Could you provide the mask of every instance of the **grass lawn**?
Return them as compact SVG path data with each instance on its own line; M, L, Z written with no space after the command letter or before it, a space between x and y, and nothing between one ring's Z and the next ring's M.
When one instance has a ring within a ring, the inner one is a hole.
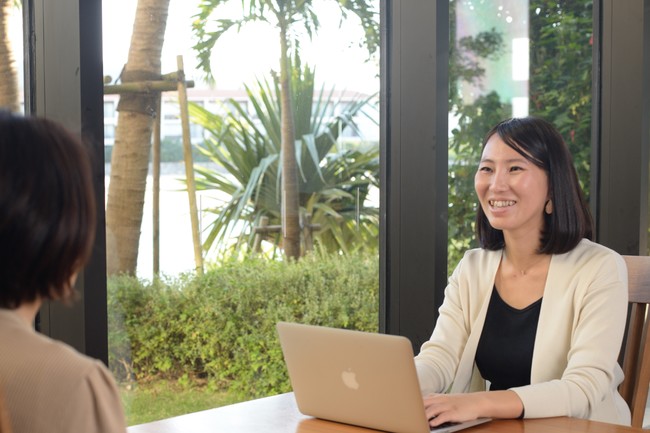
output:
M184 414L209 409L234 403L238 400L224 392L211 390L207 387L192 385L181 385L175 382L167 381L155 381L157 382L144 383L128 386L120 386L120 391L128 425L135 425Z

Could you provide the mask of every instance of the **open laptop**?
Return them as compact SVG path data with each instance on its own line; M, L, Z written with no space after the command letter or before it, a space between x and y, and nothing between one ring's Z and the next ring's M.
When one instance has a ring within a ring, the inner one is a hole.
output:
M486 418L462 423L453 424L431 429L427 421L414 362L411 342L406 337L383 334L363 332L285 322L278 322L277 329L298 408L303 414L333 421L392 432L407 433L449 433L488 421Z

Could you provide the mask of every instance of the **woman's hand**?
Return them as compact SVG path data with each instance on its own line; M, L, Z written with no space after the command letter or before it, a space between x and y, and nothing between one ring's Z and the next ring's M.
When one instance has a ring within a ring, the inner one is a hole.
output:
M511 391L495 391L493 392L481 392L461 394L438 394L428 395L424 397L425 412L431 427L435 427L447 422L460 422L472 420L482 417L499 418L517 418L523 413L523 404L515 392Z
M439 394L429 395L424 398L425 413L431 427L435 427L446 422L461 422L475 419L481 416L478 408L480 401L474 392L470 394Z

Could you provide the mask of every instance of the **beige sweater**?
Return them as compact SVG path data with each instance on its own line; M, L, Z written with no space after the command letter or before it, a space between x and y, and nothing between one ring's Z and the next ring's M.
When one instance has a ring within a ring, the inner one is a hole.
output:
M5 398L13 433L124 433L126 428L124 415L116 385L110 373L101 362L81 354L66 344L51 339L36 332L12 311L0 308L0 386Z
M568 416L630 425L630 410L616 389L624 377L617 361L625 326L628 299L626 266L621 256L613 251L585 239L569 253L552 256L543 297L534 348L531 371L531 385L512 389L522 400L527 418ZM450 278L438 321L430 340L423 345L415 360L423 393L467 392L485 389L485 382L477 371L474 360L502 252L477 249L467 252Z

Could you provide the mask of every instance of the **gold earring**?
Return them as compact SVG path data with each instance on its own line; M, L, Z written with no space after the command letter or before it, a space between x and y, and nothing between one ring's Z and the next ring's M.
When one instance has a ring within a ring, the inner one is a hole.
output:
M549 199L546 203L545 206L544 210L547 215L551 215L553 211L553 205L552 200Z

